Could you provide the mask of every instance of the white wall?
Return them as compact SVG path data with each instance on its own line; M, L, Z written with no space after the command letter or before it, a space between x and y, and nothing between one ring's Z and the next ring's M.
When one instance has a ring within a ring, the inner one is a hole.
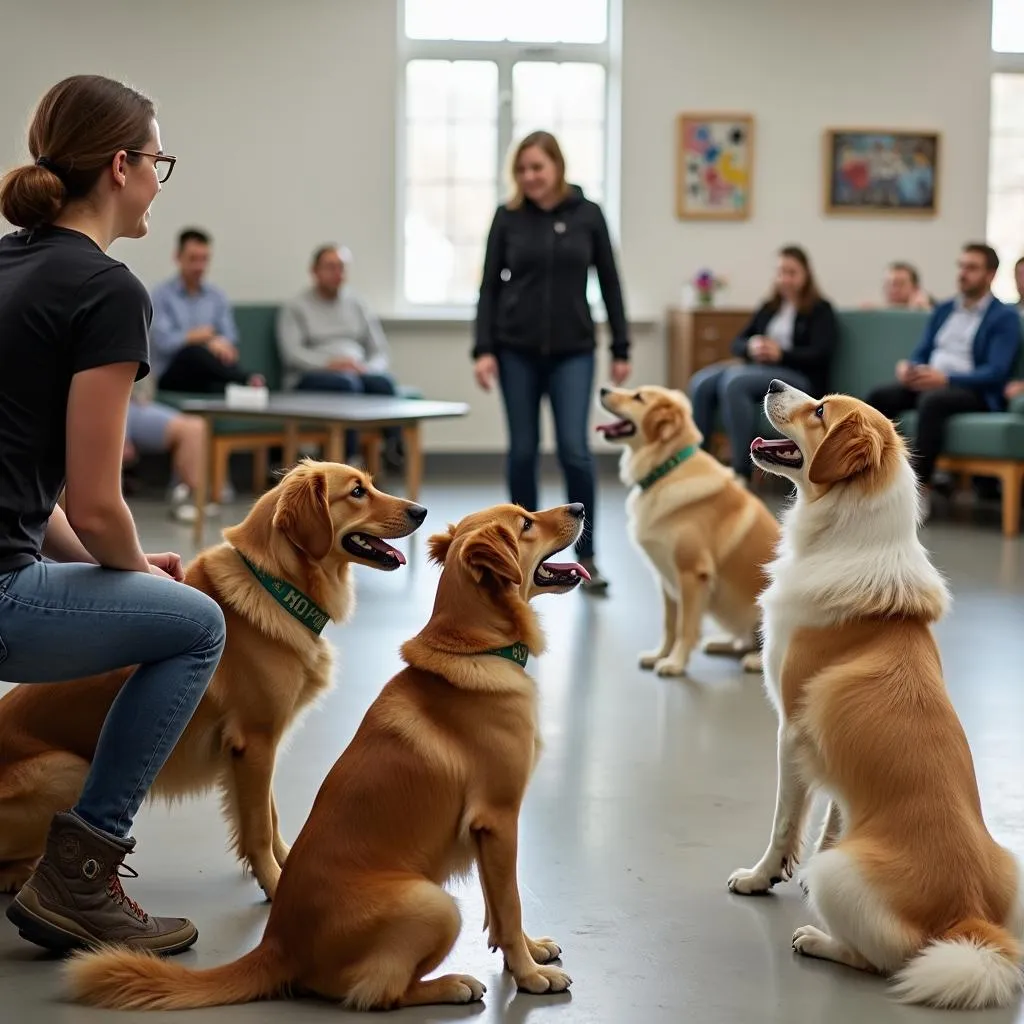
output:
M723 0L623 0L621 260L630 315L644 323L635 328L637 377L656 381L665 370L660 318L692 271L705 263L731 279L725 302L750 305L763 293L777 246L792 240L808 246L827 292L841 305L875 297L885 261L899 256L919 263L927 286L940 294L950 287L956 250L963 240L984 234L988 144L989 5L983 0ZM308 253L321 239L341 239L355 251L354 283L385 315L394 309L395 266L394 179L397 17L393 0L177 0L173 3L132 0L36 0L7 6L4 25L7 40L46 40L46 46L26 46L16 74L12 62L0 96L0 167L23 158L26 121L41 92L65 74L92 70L129 80L157 99L165 148L180 158L173 177L155 205L151 237L114 249L149 283L169 273L174 234L185 223L200 223L216 236L215 277L239 301L276 301L304 285ZM932 220L825 218L822 209L822 130L829 125L928 128L944 133L940 216ZM674 118L683 110L745 110L757 118L754 218L737 224L680 223L674 219ZM469 326L389 324L397 374L432 395L473 401L470 419L431 428L427 446L436 450L500 450L505 440L499 404L476 393L469 380Z

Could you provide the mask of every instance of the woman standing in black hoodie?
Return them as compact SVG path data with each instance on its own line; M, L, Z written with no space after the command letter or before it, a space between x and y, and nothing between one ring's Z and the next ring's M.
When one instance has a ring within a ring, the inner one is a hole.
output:
M509 430L508 481L511 500L532 511L538 508L537 471L541 398L548 395L555 423L557 450L570 502L583 502L588 523L577 545L577 555L592 577L587 590L604 590L608 584L594 566L595 469L587 435L595 365L595 329L586 295L589 267L595 266L611 332L611 380L620 385L629 376L629 340L623 300L608 228L600 207L566 181L564 158L555 136L542 131L529 134L516 148L512 162L514 193L496 212L488 237L475 326L474 371L478 385L487 392L499 380Z

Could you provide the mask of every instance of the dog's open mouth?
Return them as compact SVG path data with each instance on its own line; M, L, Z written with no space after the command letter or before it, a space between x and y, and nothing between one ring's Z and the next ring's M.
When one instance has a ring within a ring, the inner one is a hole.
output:
M797 469L803 465L803 457L797 444L788 439L776 440L765 440L759 437L751 443L750 453L763 462L771 463L781 466Z
M406 564L406 558L401 552L380 538L362 532L354 532L344 536L342 540L342 546L348 553L386 570L394 570Z
M613 440L631 437L636 433L636 425L629 420L621 419L612 422L599 424L596 428L598 432L602 433L607 440Z
M534 583L539 587L547 587L570 588L574 587L584 580L590 580L590 575L582 565L574 562L558 563L551 561L544 561L537 568L534 575Z

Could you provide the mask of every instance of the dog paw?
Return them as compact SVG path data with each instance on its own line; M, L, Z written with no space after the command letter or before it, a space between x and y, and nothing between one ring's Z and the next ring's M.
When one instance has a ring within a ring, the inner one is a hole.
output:
M782 877L774 877L759 866L752 869L739 869L733 872L730 876L727 883L729 891L733 893L746 895L767 893L777 882L782 881Z
M536 970L516 980L519 989L533 994L558 993L568 990L572 983L571 977L561 968L550 966L538 966Z
M524 936L528 948L532 958L538 964L546 964L560 958L562 951L560 946L551 938L544 938L534 939Z
M257 880L268 901L272 901L275 897L281 874L281 869L275 864L276 870L264 872L257 876Z
M798 927L792 936L792 949L804 956L820 957L827 947L831 947L831 938L819 929L810 925Z
M475 978L467 975L452 975L452 1003L464 1004L480 1002L487 990L485 985Z
M658 662L662 660L663 656L662 652L660 651L643 652L639 655L638 662L640 668L644 670L649 670L654 669Z
M686 662L670 657L659 659L654 667L656 675L660 677L680 677L686 675Z
M741 661L741 666L744 672L755 673L763 673L763 658L761 652L753 652L745 655Z

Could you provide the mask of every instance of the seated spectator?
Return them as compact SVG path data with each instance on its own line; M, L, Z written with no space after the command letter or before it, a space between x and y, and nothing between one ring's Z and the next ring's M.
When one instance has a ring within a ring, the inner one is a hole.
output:
M221 394L227 383L260 384L264 382L260 375L250 373L239 365L238 336L230 303L224 292L203 280L209 265L211 244L209 236L199 229L189 228L180 232L176 260L180 271L175 277L157 286L152 292L153 318L151 333L152 373L163 390Z
M346 282L350 252L330 243L315 250L311 264L313 286L282 306L278 316L277 335L280 355L285 375L285 386L297 390L395 395L395 382L389 371L389 354L387 342L379 320ZM400 430L386 431L387 448L384 456L389 463L395 463L400 453ZM353 433L349 438L349 455L354 454L355 438Z
M1004 394L1022 343L1021 320L1014 308L997 300L990 290L999 264L997 253L987 244L971 243L963 248L958 266L958 296L936 306L914 351L895 365L896 383L875 388L865 400L894 421L911 408L918 410L917 433L913 446L913 464L918 477L924 487L930 488L937 459L942 452L946 421L957 413L995 411L1005 408Z
M806 252L795 245L780 249L773 292L732 344L733 352L742 362L718 363L698 371L691 380L690 391L696 424L704 436L703 445L708 449L720 410L730 444L732 467L740 478L749 481L753 469L749 454L750 443L758 436L762 402L770 381L775 377L814 396L827 392L829 363L838 339L838 325L832 305L820 295Z
M151 374L135 385L129 406L124 451L124 462L129 465L141 455L170 452L175 482L171 485L171 516L182 522L193 522L197 513L193 498L204 468L206 445L205 421L202 417L185 414L172 407L153 401L152 396L155 389ZM207 515L219 514L218 506L212 503L207 506Z
M884 308L899 308L930 311L935 304L931 297L921 288L919 274L914 266L904 261L894 261L888 266L883 284Z

